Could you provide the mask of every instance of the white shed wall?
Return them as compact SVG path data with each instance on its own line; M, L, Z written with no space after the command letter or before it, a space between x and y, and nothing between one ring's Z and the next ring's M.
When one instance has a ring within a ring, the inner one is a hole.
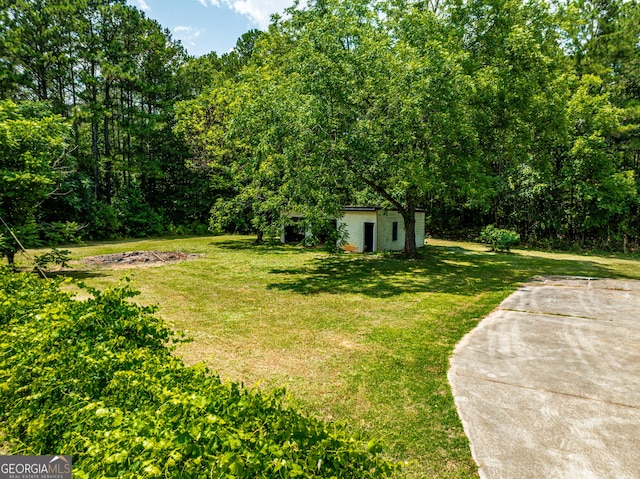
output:
M378 210L377 235L377 249L381 251L400 251L404 248L405 236L404 220L401 214L396 211L390 211ZM415 212L416 222L416 229L415 234L416 244L418 248L424 245L425 225L425 212ZM398 233L397 240L393 241L392 231L394 222L398 222Z
M344 225L347 233L346 243L343 247L343 249L360 253L364 252L364 222L374 223L374 251L378 249L377 240L377 211L346 211L343 217L338 220L338 226Z
M380 210L378 213L378 234L377 238L378 242L378 249L382 251L397 251L403 249L405 236L403 219L400 213L396 211L390 211ZM394 221L398 223L397 240L393 241L392 233Z

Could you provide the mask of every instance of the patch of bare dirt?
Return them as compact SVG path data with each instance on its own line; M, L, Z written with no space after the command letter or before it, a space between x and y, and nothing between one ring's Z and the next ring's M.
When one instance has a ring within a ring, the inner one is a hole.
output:
M130 252L125 252L88 257L81 260L82 263L105 266L115 266L158 265L171 262L184 261L194 259L199 255L180 252L152 251L132 251Z

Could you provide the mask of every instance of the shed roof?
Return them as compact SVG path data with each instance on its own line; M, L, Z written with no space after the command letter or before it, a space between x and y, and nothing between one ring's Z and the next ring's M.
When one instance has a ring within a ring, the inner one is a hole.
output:
M369 206L345 206L343 211L376 211L380 209L379 207Z
M345 211L376 211L381 210L394 211L398 210L394 208L385 208L374 206L358 206L352 205L350 206L346 206L342 209ZM417 208L414 210L417 212L426 212L426 210Z

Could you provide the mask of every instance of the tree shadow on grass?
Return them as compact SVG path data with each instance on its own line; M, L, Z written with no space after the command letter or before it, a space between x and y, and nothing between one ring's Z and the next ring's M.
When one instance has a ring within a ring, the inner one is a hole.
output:
M70 278L76 280L81 280L91 278L103 277L107 275L99 270L65 269L59 269L54 271L44 270L46 277L50 279L61 278ZM20 273L30 273L39 276L39 273L37 269L29 267L19 267L16 271Z
M438 293L474 296L483 292L510 289L519 283L529 280L537 276L553 275L603 277L616 276L610 269L589 260L574 260L534 257L521 252L508 254L486 253L456 247L428 246L422 249L422 257L417 259L404 259L379 255L341 255L317 258L309 262L307 266L292 270L271 270L272 273L286 278L269 284L267 288L306 294L328 293L332 294L349 293L361 294L372 297L385 298L410 293Z
M311 251L323 252L323 249L314 247L302 247L298 245L292 245L266 242L257 245L254 240L242 238L209 243L209 245L225 250L241 251L245 250L258 254L307 254Z
M61 270L57 271L45 271L48 278L52 279L60 277L63 278L70 278L74 280L81 281L85 279L103 277L107 276L106 274L98 270Z

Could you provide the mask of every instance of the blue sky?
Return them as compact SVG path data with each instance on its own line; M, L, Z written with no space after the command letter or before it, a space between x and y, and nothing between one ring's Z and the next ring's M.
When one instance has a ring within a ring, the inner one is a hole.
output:
M231 50L240 36L249 30L255 28L266 29L271 14L280 13L292 4L294 0L127 0L129 4L135 6L145 12L146 16L158 21L162 26L170 30L174 39L179 39L190 55L199 56L214 51L221 55Z

